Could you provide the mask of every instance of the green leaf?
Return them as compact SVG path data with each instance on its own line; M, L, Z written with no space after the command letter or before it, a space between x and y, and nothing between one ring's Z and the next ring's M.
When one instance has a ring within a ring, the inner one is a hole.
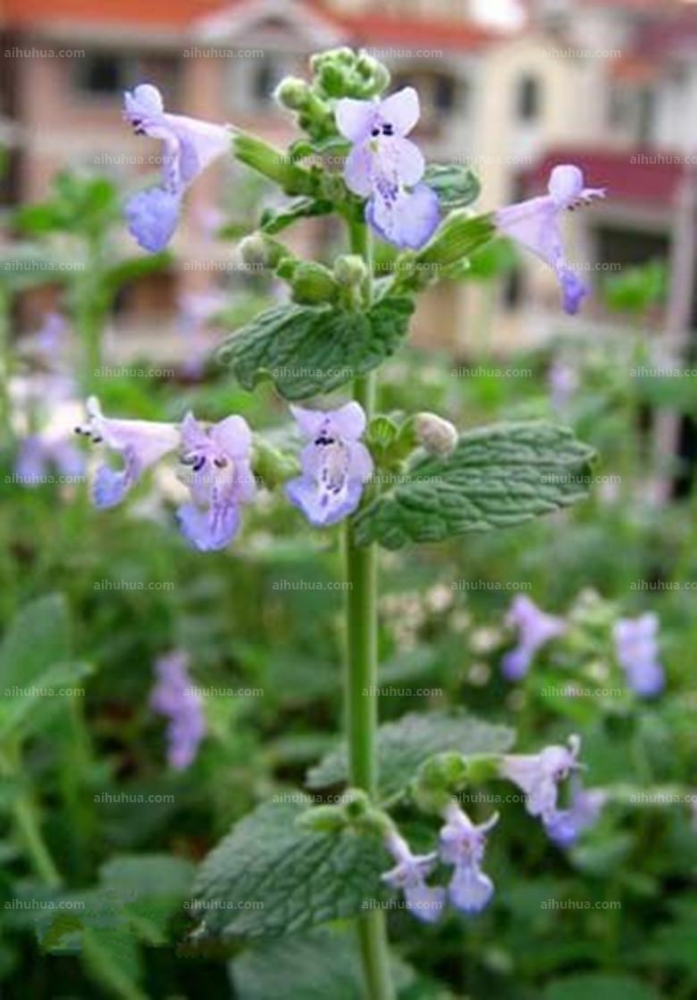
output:
M272 235L279 233L300 219L330 214L335 208L330 201L305 197L301 197L280 210L276 211L269 209L265 210L262 216L260 230Z
M514 732L507 727L486 722L469 715L440 712L435 712L427 715L409 714L397 721L380 727L378 741L379 775L379 793L382 798L390 798L406 789L419 767L432 755L448 751L460 752L464 755L505 752L513 744ZM347 748L343 746L328 755L322 762L308 773L306 782L309 788L319 789L349 781Z
M542 995L543 1000L594 1000L648 1000L659 1000L658 995L651 986L633 977L619 975L585 974L574 975L549 983Z
M296 823L311 801L297 794L299 801L267 803L240 822L204 861L195 884L192 914L201 914L202 920L194 939L275 937L295 933L332 920L360 915L364 901L387 898L379 877L390 861L379 839L349 830L331 834L310 831Z
M68 660L70 655L68 607L62 595L55 594L46 596L24 606L11 624L0 647L0 690L13 686L23 686L31 684L52 665Z
M75 662L54 665L38 676L29 686L0 688L0 693L3 697L0 703L0 741L4 741L19 734L24 738L46 727L53 713L72 698L81 697L81 694L72 690L70 694L66 689L74 689L77 684L92 673L92 667L84 663Z
M306 399L316 394L330 391L375 368L396 350L406 336L414 302L408 297L385 297L374 305L368 313L343 311L327 305L317 306L283 305L266 311L228 339L219 352L221 362L230 366L243 387L251 392L262 378L271 378L281 396L292 401Z
M359 951L350 928L321 928L307 935L288 940L273 941L256 948L250 949L230 964L236 995L242 1000L267 1000L272 997L282 997L286 1000L324 1000L332 996L345 1000L365 1000L364 983ZM414 979L413 971L393 956L393 981L399 990L410 985Z
M480 193L481 185L476 175L470 167L457 164L431 164L426 169L423 181L437 193L441 208L446 211L467 206L476 200Z
M413 464L399 483L376 498L357 514L354 524L356 541L363 546L376 541L387 549L398 549L410 542L435 542L469 532L478 532L513 526L579 501L587 496L593 450L575 439L571 430L541 422L521 422L484 427L461 435L456 449L449 458L422 457Z

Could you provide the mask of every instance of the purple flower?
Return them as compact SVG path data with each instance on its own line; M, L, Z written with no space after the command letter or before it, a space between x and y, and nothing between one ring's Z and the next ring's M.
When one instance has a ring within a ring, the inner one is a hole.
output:
M418 121L420 111L418 94L412 87L406 87L382 101L364 101L346 98L336 102L336 119L338 130L354 144L344 167L345 182L352 192L369 199L366 208L366 219L382 239L400 248L418 249L428 241L439 224L439 206L437 194L422 181L425 169L424 157L416 145L406 137Z
M395 868L382 875L382 880L392 888L403 891L407 908L413 915L424 922L432 923L438 920L443 910L446 893L442 887L430 887L426 885L425 880L437 863L437 856L435 852L424 856L412 855L408 843L394 830L386 837L385 845L397 863Z
M579 379L575 370L567 363L557 358L551 366L548 373L548 382L551 394L552 407L557 411L564 411L579 384Z
M15 466L15 475L19 483L24 486L35 486L47 480L50 474L48 469L55 468L59 476L72 479L79 477L83 474L85 464L84 457L78 449L69 441L52 438L44 434L34 434L24 439L21 443Z
M480 865L483 861L486 843L486 835L498 821L498 814L494 814L485 823L478 825L473 824L466 813L453 801L445 810L444 815L446 822L440 833L440 857L443 862L454 865L455 869L448 891L449 898L456 908L468 914L480 913L488 904L492 896L494 889L491 879L481 871Z
M569 808L562 810L556 810L546 824L546 829L549 836L559 847L566 848L572 846L576 841L581 832L594 825L598 819L607 800L607 792L601 788L587 789L583 788L580 781L574 776L571 781L571 800Z
M169 718L168 733L168 764L176 770L183 770L189 767L195 758L200 743L206 733L206 726L202 700L192 687L188 672L189 658L185 652L176 650L159 658L154 666L159 680L151 692L150 703L152 710Z
M138 480L145 470L161 459L167 453L176 449L179 442L179 433L174 425L152 421L109 419L103 416L98 400L91 396L87 402L88 423L76 428L76 432L88 436L94 444L104 443L106 447L121 456L124 462L122 469L116 470L104 463L97 471L92 489L93 501L98 508L108 508L119 504Z
M510 681L519 680L526 675L536 654L545 644L565 631L566 625L560 618L546 614L539 609L532 600L522 595L518 595L514 599L506 617L506 624L518 629L518 645L502 658L502 674Z
M658 645L657 641L658 617L653 613L647 613L635 619L621 619L616 622L613 630L617 659L625 672L629 686L640 696L650 697L660 693L664 687L665 681L663 668L659 661Z
M359 504L364 483L373 473L373 461L367 449L360 441L366 426L365 412L357 402L350 402L337 410L331 411L310 410L295 406L290 407L302 433L310 440L301 453L302 476L286 484L286 493L293 504L300 508L312 525L326 526L336 523L354 511Z
M68 323L64 316L56 312L49 312L44 314L41 325L34 337L34 345L40 355L50 361L54 360L64 346L66 341L68 330Z
M526 796L526 811L533 817L540 817L546 830L554 829L558 819L557 801L559 784L580 767L577 760L580 749L580 737L573 735L568 739L568 747L557 745L548 746L537 755L509 755L504 757L499 768L500 775L516 784Z
M562 287L564 310L573 316L578 310L582 299L587 293L586 287L565 260L559 223L559 216L562 211L590 203L595 198L604 197L605 190L585 188L583 174L578 167L571 165L558 165L551 171L548 187L548 194L505 207L495 213L494 220L500 232L525 246L553 268Z
M180 507L177 515L183 534L200 552L224 549L239 529L239 505L252 502L256 494L256 485L250 464L252 434L245 420L239 416L231 416L206 429L190 412L184 419L181 429L183 463L192 470L186 478L194 502Z
M187 188L209 164L229 148L231 132L227 126L216 125L188 117L165 112L160 91L153 85L141 84L132 92L126 92L124 116L132 125L136 133L164 141L162 185L135 194L126 204L125 212L131 233L143 248L152 252L161 251L169 241L177 225L182 197Z

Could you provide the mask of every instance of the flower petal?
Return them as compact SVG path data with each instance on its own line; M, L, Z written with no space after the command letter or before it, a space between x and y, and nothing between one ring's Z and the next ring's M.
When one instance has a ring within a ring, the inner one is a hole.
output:
M349 98L343 98L337 102L335 109L335 117L338 130L344 137L355 143L359 143L369 135L372 126L377 117L379 105L373 101L366 101Z
M373 178L374 154L366 144L353 146L346 160L344 168L344 178L347 186L353 193L366 198L372 193L374 185Z
M124 212L130 232L142 248L154 253L163 250L172 237L178 223L181 203L180 195L175 194L160 187L155 187L135 194L127 201Z
M224 549L234 537L239 527L239 515L237 507L232 504L227 504L221 507L214 507L204 510L192 504L181 505L177 512L177 516L183 535L200 551L212 551Z
M581 195L584 188L584 180L583 173L579 167L567 164L555 166L551 172L548 184L548 190L556 206L561 209L565 209L574 203Z
M390 201L375 196L366 205L366 217L368 222L383 240L402 249L419 249L427 243L439 225L440 219L438 198L434 191L425 184L419 184L411 194L405 193L398 196L396 200Z
M494 888L493 883L489 877L479 870L476 865L468 864L463 864L456 867L453 877L448 888L448 894L451 902L458 909L467 914L475 914L481 912L488 904L493 894Z
M382 120L393 125L395 133L402 136L406 135L414 128L420 116L420 105L417 91L412 87L406 87L391 95L379 104L379 115Z

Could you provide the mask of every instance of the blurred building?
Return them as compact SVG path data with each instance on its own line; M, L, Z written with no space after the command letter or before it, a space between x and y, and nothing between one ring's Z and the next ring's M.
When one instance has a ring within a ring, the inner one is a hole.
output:
M6 0L0 11L1 48L4 56L0 89L0 139L12 150L1 190L5 205L43 197L53 172L63 167L89 167L116 177L124 187L152 168L147 162L158 146L132 135L121 119L122 91L145 79L157 83L171 109L216 121L230 121L282 144L292 136L292 123L268 98L274 86L286 73L303 74L311 51L342 44L366 47L390 66L396 87L409 82L418 88L424 109L417 137L433 160L471 162L483 180L482 207L489 208L543 190L550 164L572 160L585 167L591 185L609 187L612 198L575 216L572 257L588 263L591 284L606 270L672 253L686 241L684 210L697 152L697 5L671 0L526 0L526 25L489 27L474 18L482 5L458 0L384 0L377 10L371 0L149 0ZM219 203L243 210L251 196L234 165L221 163L189 193L187 219L175 237L176 271L141 282L120 299L118 320L122 325L151 331L168 320L178 293L245 283L247 276L230 266L230 248L210 237ZM421 341L463 348L484 314L499 307L498 337L541 336L558 316L558 291L543 268L525 268L502 288L444 285L427 298L416 322ZM307 227L308 239L328 240L325 226Z

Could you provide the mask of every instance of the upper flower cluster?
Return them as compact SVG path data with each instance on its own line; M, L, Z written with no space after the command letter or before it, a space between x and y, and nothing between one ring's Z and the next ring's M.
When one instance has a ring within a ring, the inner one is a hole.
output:
M120 503L147 469L172 452L178 451L182 466L181 479L190 489L191 501L178 507L177 516L183 534L200 551L225 549L240 527L240 507L254 501L258 486L252 468L253 434L243 417L232 414L211 427L201 424L190 412L179 425L150 421L105 418L96 397L87 401L87 421L75 430L120 456L123 465L116 470L104 462L97 470L92 489L95 506L106 509ZM358 403L352 402L332 412L292 407L300 431L308 441L300 454L302 474L286 484L286 494L314 525L327 526L339 522L359 506L364 484L373 473L373 460L361 440L366 426L365 413Z
M406 87L382 99L361 100L344 96L333 103L335 130L352 144L343 172L347 189L365 200L365 220L383 240L399 248L417 250L428 244L442 221L438 195L423 179L427 168L423 154L409 137L420 117L419 97L414 87ZM130 197L125 210L130 230L142 248L158 252L169 243L178 222L183 194L201 172L215 159L231 147L232 128L165 111L160 91L151 84L142 84L125 94L125 116L136 132L164 142L163 166L161 184ZM575 314L588 290L564 255L560 224L561 214L604 196L604 189L586 187L581 169L567 163L551 170L547 194L504 207L492 215L495 230L528 248L554 270L562 290L564 310ZM253 160L253 165L277 180L278 166L262 168L261 161ZM273 149L264 147L265 153L274 158ZM311 89L306 85L300 88L305 95Z

